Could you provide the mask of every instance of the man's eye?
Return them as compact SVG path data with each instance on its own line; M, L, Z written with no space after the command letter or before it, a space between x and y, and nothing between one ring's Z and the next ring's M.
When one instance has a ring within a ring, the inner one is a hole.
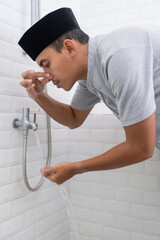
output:
M46 67L44 68L49 68L49 64L48 64L44 66Z

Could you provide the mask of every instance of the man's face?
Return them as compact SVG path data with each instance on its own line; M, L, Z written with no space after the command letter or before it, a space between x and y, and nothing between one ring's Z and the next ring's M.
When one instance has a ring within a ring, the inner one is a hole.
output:
M50 73L52 78L51 80L55 86L56 85L58 88L62 88L66 91L69 91L73 86L78 79L77 77L78 77L76 73L75 61L71 54L70 53L70 49L68 52L67 48L63 47L61 53L58 52L53 48L49 46L43 50L38 56L36 59L36 61L39 66L43 67L44 72Z

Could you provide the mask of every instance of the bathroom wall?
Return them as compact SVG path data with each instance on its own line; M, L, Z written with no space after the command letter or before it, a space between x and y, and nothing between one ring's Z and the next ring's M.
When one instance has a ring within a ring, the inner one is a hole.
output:
M25 55L17 43L19 39L24 32L30 25L30 0L20 1L22 0L0 0L0 92L0 240L9 240L65 240L69 239L69 223L65 205L60 195L59 190L56 185L46 180L41 188L36 192L29 192L24 185L22 173L22 151L23 139L21 129L12 129L12 121L15 117L21 119L23 107L29 107L31 111L30 119L33 120L33 113L37 112L37 121L39 128L37 132L39 136L41 144L41 148L38 148L33 131L29 131L27 158L27 170L31 186L34 187L40 179L41 157L40 149L42 149L43 166L47 157L47 139L46 118L45 114L34 101L29 98L25 90L19 84L22 72L28 69L33 69L40 71L36 64ZM52 165L64 159L68 161L68 143L66 138L56 141L55 136L58 131L67 131L53 121L51 121L53 131L52 146L53 144L52 161ZM64 1L52 1L47 0L42 2L42 8L41 16L62 6ZM78 1L65 1L65 3L77 11ZM64 188L68 189L68 184L65 184Z
M75 226L69 221L64 203L59 193L59 189L52 183L46 180L43 186L35 193L29 192L24 186L21 166L23 137L21 129L13 129L11 124L14 118L21 118L22 107L31 107L31 120L33 117L33 112L37 112L37 121L39 125L38 133L40 138L43 157L44 162L47 156L47 137L45 113L29 98L24 90L19 84L22 72L28 69L40 70L22 51L17 44L20 37L30 25L30 0L12 0L12 5L10 0L0 0L0 109L0 235L0 240L75 240ZM80 240L159 240L160 236L160 177L159 170L160 166L159 151L155 149L154 156L145 162L118 170L87 173L75 177L64 185L69 192L80 235ZM118 27L129 24L141 24L146 23L160 25L160 0L154 0L102 0L74 0L42 0L41 5L42 9L41 16L64 5L72 8L83 30L93 37L98 34L107 33ZM52 121L52 165L64 160L77 161L89 158L108 150L125 139L124 131L120 123L104 105L100 102L94 109L84 124L79 129L70 130ZM40 177L39 170L41 166L39 151L32 131L30 130L28 144L28 173L32 185L36 184ZM48 84L49 94L58 100L69 103L76 87L72 91L67 93Z
M78 226L81 240L115 240L119 239L124 240L160 240L160 161L159 150L155 150L154 156L150 159L144 162L131 166L111 171L106 171L87 173L75 176L70 182L70 196L71 202L74 207L74 212L76 216ZM135 1L129 0L109 0L105 1L99 0L81 0L81 27L92 36L100 34L108 33L114 29L125 25L134 24L150 24L160 26L160 1L144 0L139 0ZM78 130L69 131L70 151L70 161L77 161L90 158L106 151L121 142L125 140L125 136L124 131L119 121L115 116L109 113L107 108L99 103L95 109L84 124ZM71 230L71 240L75 240L73 228Z

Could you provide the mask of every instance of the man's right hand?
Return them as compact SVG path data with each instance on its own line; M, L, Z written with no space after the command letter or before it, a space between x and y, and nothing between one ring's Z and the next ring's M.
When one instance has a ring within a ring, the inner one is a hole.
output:
M24 72L23 71L22 76L23 80L20 83L20 85L24 87L27 91L29 96L33 99L36 100L36 97L37 99L39 95L41 95L44 89L44 87L52 78L52 77L49 73L37 72L33 71L35 70L29 70ZM41 80L37 79L39 78L44 78Z

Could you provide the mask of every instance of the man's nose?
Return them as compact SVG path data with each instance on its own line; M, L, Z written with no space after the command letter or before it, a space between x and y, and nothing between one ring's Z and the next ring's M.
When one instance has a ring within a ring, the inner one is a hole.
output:
M44 69L43 68L44 72L45 73L49 73L50 75L51 80L53 78L53 74L51 72Z

